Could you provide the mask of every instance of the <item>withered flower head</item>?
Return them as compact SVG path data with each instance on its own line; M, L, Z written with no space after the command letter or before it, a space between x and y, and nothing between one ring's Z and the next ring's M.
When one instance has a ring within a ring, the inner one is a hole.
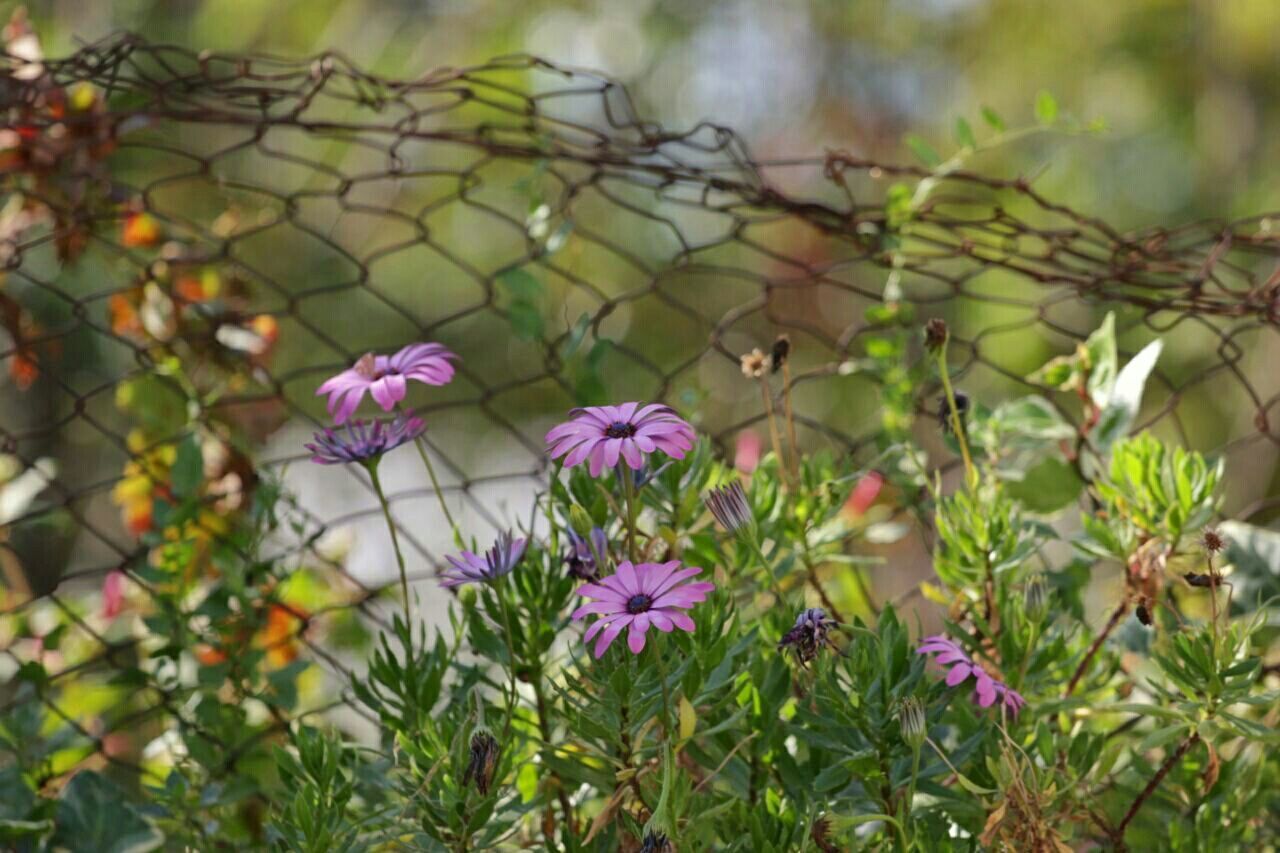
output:
M798 616L794 625L782 638L778 644L779 649L792 648L801 664L806 664L817 656L820 647L824 645L834 646L828 635L833 623L827 617L824 610L820 608L811 608L805 610Z
M925 324L925 345L931 351L937 351L945 344L949 334L947 324L940 318L932 318Z
M486 727L480 726L473 732L470 744L469 761L463 779L464 787L474 780L477 788L481 795L487 796L492 783L500 751L499 744Z
M777 336L774 342L771 352L771 371L777 373L786 363L791 351L791 343L789 338L786 334Z
M1200 543L1203 550L1210 554L1216 554L1225 549L1227 542L1223 534L1215 528L1205 528L1202 532L1200 539Z
M759 379L766 374L769 364L769 357L758 348L754 348L750 353L745 354L740 357L741 368L744 376L750 379Z

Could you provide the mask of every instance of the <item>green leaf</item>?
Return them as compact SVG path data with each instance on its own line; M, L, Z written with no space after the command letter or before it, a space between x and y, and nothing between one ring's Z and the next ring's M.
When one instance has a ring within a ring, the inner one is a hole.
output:
M94 771L82 771L74 776L64 789L56 807L55 820L57 828L52 844L77 853L144 853L159 848L164 842L164 836L120 796L120 787Z
M942 158L932 146L920 137L915 135L908 135L904 141L920 161L933 169L942 163Z
M981 106L981 112L982 118L991 128L998 132L1004 132L1006 129L1006 124L999 114L989 106Z
M583 312L570 330L562 348L562 358L569 358L576 352L585 338L591 323L591 314Z
M522 300L515 300L507 307L507 316L514 333L523 340L538 340L542 338L545 330L545 325L540 311L537 306L532 303Z
M515 268L502 273L497 277L498 281L514 299L534 302L542 298L544 291L543 285L535 276L523 269Z
M187 436L178 446L175 461L171 471L171 485L174 495L180 499L193 495L202 482L204 470L203 456L196 436L192 434Z
M1042 90L1036 95L1035 108L1035 114L1038 121L1043 125L1051 125L1057 120L1059 112L1058 103L1052 94L1046 90Z
M1008 483L1007 492L1014 499L1020 501L1028 511L1047 516L1077 501L1084 484L1073 467L1057 457L1049 457L1029 469L1022 480Z
M977 148L977 141L975 137L971 126L964 117L957 117L955 124L955 137L960 146L975 149Z

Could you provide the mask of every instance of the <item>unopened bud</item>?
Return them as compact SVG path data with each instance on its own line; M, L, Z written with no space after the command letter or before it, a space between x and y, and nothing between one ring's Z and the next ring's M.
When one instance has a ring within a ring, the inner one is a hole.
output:
M1028 582L1024 591L1024 611L1028 619L1034 623L1038 624L1044 621L1048 614L1049 608L1049 600L1048 589L1043 577L1035 574Z
M590 516L580 505L574 504L569 510L570 524L574 532L584 539L589 539L593 530L595 525Z
M465 608L471 608L475 606L477 599L477 593L473 584L466 584L457 588L458 600Z
M924 706L915 696L907 698L903 701L898 713L898 718L903 739L912 749L919 749L924 743L927 737L927 721Z
M740 482L735 480L728 485L713 489L707 493L705 500L707 508L724 529L730 533L738 533L747 529L753 521L753 514L748 500Z

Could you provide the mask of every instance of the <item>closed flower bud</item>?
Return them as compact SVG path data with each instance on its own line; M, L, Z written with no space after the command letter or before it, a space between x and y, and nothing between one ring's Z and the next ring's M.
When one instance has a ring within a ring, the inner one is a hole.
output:
M493 780L500 751L499 744L486 727L478 726L471 736L468 764L463 779L464 787L474 781L477 789L481 795L488 795Z
M587 512L579 505L575 504L571 506L569 514L571 527L576 534L584 539L588 539L591 535L592 531L596 526Z
M1024 612L1028 619L1037 624L1043 622L1048 615L1049 607L1049 598L1047 586L1042 576L1036 574L1028 582L1024 591Z
M738 533L748 528L754 520L750 505L740 482L735 480L726 486L713 489L706 495L705 501L708 509L723 528L729 533Z
M898 718L903 739L912 749L919 749L924 743L927 737L927 721L924 707L916 697L908 697L903 701L898 713Z
M464 607L469 608L474 607L477 599L477 593L473 585L463 585L458 590L458 597L459 601Z

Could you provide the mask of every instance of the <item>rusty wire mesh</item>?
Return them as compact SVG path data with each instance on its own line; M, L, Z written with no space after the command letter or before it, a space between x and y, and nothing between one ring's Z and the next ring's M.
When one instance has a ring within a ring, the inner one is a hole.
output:
M130 441L138 420L117 398L130 380L165 373L159 351L193 353L241 377L193 415L264 471L302 468L301 438L325 419L313 388L366 351L437 339L461 354L457 381L413 402L429 423L448 498L471 526L508 524L547 472L540 435L557 415L604 386L612 399L666 399L693 413L721 446L762 419L760 398L739 379L738 354L787 331L795 342L795 389L802 443L858 453L875 423L875 388L855 369L890 278L919 316L945 315L956 331L959 380L971 391L997 398L1032 389L1025 376L1049 356L1069 351L1114 309L1127 353L1158 333L1169 345L1141 421L1198 448L1226 453L1232 478L1229 509L1242 519L1270 519L1280 383L1272 366L1280 352L1280 240L1268 216L1127 233L1043 197L1028 183L957 170L945 176L899 246L887 243L886 188L928 177L926 169L872 163L842 152L785 161L756 162L732 130L709 124L675 132L637 116L625 90L601 76L519 55L403 81L377 78L334 53L303 61L196 53L126 37L95 44L38 68L10 64L0 82L17 158L4 161L4 298L10 372L36 374L6 388L0 435L24 467L47 455L61 464L41 499L8 527L37 531L6 543L7 617L54 604L98 650L61 668L52 662L40 701L82 736L90 752L132 766L127 754L104 748L111 734L166 715L199 725L159 687L114 715L65 706L58 686L110 671L141 639L114 639L70 600L119 569L146 595L136 569L152 557L111 500L126 470L171 436ZM289 534L271 540L272 555L302 561L323 551L324 530L378 514L364 475L348 469L302 485ZM165 349L137 336L153 306L145 289L161 262L170 281L213 268L236 297L189 337L152 317L170 336ZM394 481L393 502L421 574L430 574L446 539L430 491L415 478ZM356 577L344 602L296 616L280 638L305 642L314 661L345 685L348 660L326 649L320 625L330 610L355 608L378 621L378 574ZM0 654L12 671L42 653L12 632ZM48 109L87 81L101 100L80 112ZM165 234L155 247L127 230L145 212ZM357 706L343 691L308 712ZM224 742L229 767L245 745ZM309 502L307 486L332 500Z

